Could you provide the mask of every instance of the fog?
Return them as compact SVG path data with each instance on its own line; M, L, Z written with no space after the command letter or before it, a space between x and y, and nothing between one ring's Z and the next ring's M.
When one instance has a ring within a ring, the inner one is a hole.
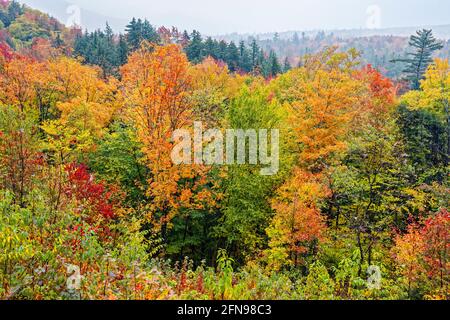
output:
M49 13L64 22L72 22L74 13L81 12L78 18L82 26L89 29L103 27L107 19L116 31L121 31L132 16L146 18L154 25L176 26L181 29L197 29L206 34L223 34L235 32L244 33L256 33L293 30L383 28L450 24L450 1L446 0L276 0L229 0L225 1L203 0L172 0L168 1L154 0L23 0L22 2Z

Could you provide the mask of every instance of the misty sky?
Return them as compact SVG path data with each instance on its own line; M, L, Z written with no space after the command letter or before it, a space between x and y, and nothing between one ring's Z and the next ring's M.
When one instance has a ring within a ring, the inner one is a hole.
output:
M225 1L209 0L129 0L125 1L115 0L21 0L31 6L45 11L65 22L69 13L65 12L69 6L67 3L75 4L82 9L81 21L83 25L83 12L89 12L89 23L86 22L86 27L103 27L105 19L112 21L113 26L118 32L132 16L147 18L155 25L176 26L181 29L197 29L206 34L222 34L235 32L246 33L298 30L328 29L355 29L364 28L368 26L386 28L392 27L437 25L450 24L450 0L444 0L229 0Z

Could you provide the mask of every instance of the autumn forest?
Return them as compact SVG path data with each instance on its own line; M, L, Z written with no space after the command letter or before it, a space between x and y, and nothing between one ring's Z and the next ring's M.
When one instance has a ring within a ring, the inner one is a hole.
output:
M315 52L292 57L254 41L235 43L203 36L200 32L153 26L148 20L133 19L120 35L106 25L104 30L90 31L67 27L48 15L13 1L0 1L0 299L10 300L171 300L175 299L224 300L448 300L450 275L449 247L450 73L449 57L441 49L449 45L434 37L432 30L422 29L405 41L404 55L398 54L389 64L398 67L398 77L367 62L360 50L330 45ZM279 130L279 168L275 175L261 175L262 163L176 164L171 157L175 145L174 134L179 128L191 132L198 121L207 129Z

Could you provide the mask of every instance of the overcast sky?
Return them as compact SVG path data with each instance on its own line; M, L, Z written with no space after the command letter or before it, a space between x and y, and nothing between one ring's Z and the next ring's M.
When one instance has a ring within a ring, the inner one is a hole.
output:
M197 29L206 34L222 34L235 32L244 33L322 29L326 30L333 29L383 28L409 26L418 26L450 24L450 0L225 0L115 0L20 0L24 3L47 12L65 22L73 18L73 9L70 4L78 6L81 10L81 24L88 28L104 26L104 20L109 20L117 32L132 16L147 18L155 25L176 26L181 29Z

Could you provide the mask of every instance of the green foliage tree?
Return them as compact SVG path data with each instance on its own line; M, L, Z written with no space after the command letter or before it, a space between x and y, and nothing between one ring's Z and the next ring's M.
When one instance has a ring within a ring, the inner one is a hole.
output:
M29 20L24 16L20 16L12 22L8 28L9 32L10 32L12 37L18 40L22 41L26 43L30 43L35 38L50 38L50 30L40 26L34 22Z
M244 261L254 258L254 254L264 247L268 240L265 231L269 225L273 213L269 199L272 192L281 182L282 177L287 165L287 159L282 158L279 174L274 176L262 176L258 173L262 167L251 165L228 165L226 177L223 182L223 188L225 192L218 226L215 227L215 234L224 244L232 256L239 261ZM244 88L240 94L231 104L227 117L227 123L231 128L250 129L275 129L282 125L285 115L281 107L275 100L267 104L269 92L262 88ZM247 157L249 152L247 148Z
M138 142L133 130L120 123L116 123L111 126L110 130L98 143L98 147L90 156L88 161L89 167L97 173L100 179L111 184L119 183L121 189L126 193L129 206L137 208L138 204L145 200L145 194L147 170L142 161L143 155L141 151L142 146Z

